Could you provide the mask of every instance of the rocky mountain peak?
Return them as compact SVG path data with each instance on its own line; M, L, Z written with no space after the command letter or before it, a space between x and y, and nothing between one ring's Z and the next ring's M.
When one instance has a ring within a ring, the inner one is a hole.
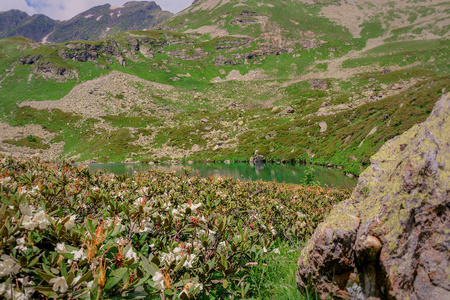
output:
M43 15L38 15L30 16L26 13L19 10L11 10L7 12L0 12L0 38L4 37L23 36L39 42L50 42L54 43L63 42L74 40L96 40L107 37L111 34L121 31L130 30L148 30L170 17L172 13L166 11L162 11L161 7L153 1L130 1L119 7L112 6L108 4L93 7L85 11L66 21L60 22Z

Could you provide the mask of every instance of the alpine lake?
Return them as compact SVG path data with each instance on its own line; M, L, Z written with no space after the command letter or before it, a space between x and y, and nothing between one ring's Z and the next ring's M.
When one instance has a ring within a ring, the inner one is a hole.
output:
M160 170L168 172L183 172L188 168L191 175L199 175L203 177L215 176L228 177L232 177L236 179L256 181L258 180L267 181L273 181L281 183L288 183L301 184L305 182L308 173L312 174L315 182L322 186L353 189L357 183L357 178L349 178L342 170L323 166L295 164L257 163L258 164L240 163L232 163L228 164L222 163L205 163L183 164L156 164L152 165L144 163L109 163L105 164L89 164L90 169L94 171L100 170L120 175L127 173L131 175L135 172L143 172L151 170Z

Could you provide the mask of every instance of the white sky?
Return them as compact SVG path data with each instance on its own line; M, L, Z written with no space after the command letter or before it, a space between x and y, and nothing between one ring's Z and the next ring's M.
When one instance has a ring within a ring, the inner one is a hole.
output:
M0 11L6 11L12 9L18 9L26 12L31 15L38 13L44 14L56 20L67 20L84 11L95 6L101 5L109 3L113 6L120 6L129 1L130 0L0 0ZM178 12L189 6L194 0L154 0L163 10L167 10L173 13Z

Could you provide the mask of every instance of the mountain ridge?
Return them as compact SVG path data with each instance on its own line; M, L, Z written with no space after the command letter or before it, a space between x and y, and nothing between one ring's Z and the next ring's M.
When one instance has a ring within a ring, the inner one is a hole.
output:
M31 39L37 42L52 43L57 43L75 40L96 40L107 37L108 35L125 30L147 30L152 28L171 16L173 14L167 11L163 11L160 6L153 1L130 1L119 7L114 7L109 4L101 5L93 7L65 21L54 20L42 14L30 15L19 10L11 10L4 12L0 12L0 26L5 29L0 32L0 38L18 36L23 36Z

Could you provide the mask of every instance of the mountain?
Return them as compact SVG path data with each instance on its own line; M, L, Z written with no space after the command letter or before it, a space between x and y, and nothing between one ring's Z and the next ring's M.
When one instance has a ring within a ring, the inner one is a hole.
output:
M23 12L16 10L12 10L5 12L0 12L0 24L3 29L0 33L0 37L4 37L23 36L38 42L56 43L74 40L98 40L114 33L126 30L147 30L152 28L173 15L170 12L164 11L154 2L142 1L132 1L126 3L121 7L114 7L108 4L94 7L76 16L69 20L61 22L53 20L43 15L36 15L30 16Z
M251 157L276 162L307 162L343 167L347 173L359 174L369 163L369 158L387 141L426 119L435 103L450 83L449 74L449 3L436 0L412 1L313 1L201 0L158 25L157 30L117 32L97 41L77 41L44 45L19 37L0 40L0 117L0 152L34 153L49 158L68 158L80 161L191 161L248 161ZM102 12L90 11L83 19L95 21Z
M67 21L62 22L48 37L48 42L62 42L74 40L96 40L107 36L114 33L126 30L147 30L154 27L172 15L170 12L164 11L154 2L140 1L131 1L126 3L121 7L115 7L108 4L94 7L82 13Z
M26 13L19 10L11 10L6 12L0 12L0 37L5 37L22 36L36 41L40 41L44 37L53 31L58 22L46 16L41 14L30 16Z

